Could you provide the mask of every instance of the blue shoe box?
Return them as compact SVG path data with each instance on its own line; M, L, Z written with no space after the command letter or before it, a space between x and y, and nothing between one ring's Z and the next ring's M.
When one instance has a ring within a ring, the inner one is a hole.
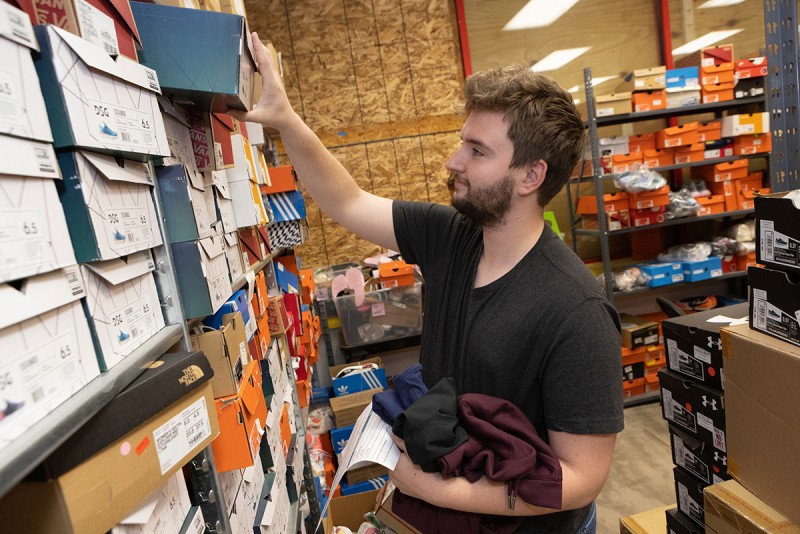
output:
M681 262L685 282L696 282L722 276L722 269L721 258L717 256L712 256L705 260L690 262Z
M671 262L669 263L656 263L640 264L636 266L651 278L647 282L648 286L654 288L678 283L684 281L683 265L679 262Z

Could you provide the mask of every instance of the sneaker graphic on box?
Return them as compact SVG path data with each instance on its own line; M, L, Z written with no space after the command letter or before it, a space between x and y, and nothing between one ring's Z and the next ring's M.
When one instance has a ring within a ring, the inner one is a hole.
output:
M114 239L118 241L124 241L127 239L125 235L121 233L118 229L115 228L115 231L113 235Z
M20 409L25 405L25 401L18 402L14 402L6 400L6 404L4 408L0 412L3 417L7 417Z
M118 133L113 130L112 130L104 121L102 125L99 129L102 134L112 138L114 138L118 137Z
M119 341L126 341L129 337L130 339L130 334L124 332L120 330L118 337Z
M775 242L780 245L786 245L788 244L787 241L779 237L775 239Z

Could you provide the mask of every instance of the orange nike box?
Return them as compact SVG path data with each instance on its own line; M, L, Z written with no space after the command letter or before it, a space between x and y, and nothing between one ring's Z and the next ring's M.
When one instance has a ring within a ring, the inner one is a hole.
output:
M730 162L725 162L712 165L698 167L693 174L697 178L703 179L707 182L721 182L721 181L742 179L748 176L748 159L740 159Z
M647 374L644 379L645 382L644 387L644 392L658 391L660 389L658 375L656 374Z
M618 154L611 155L611 165L612 173L622 173L627 172L633 169L635 164L642 164L642 152L632 152L634 153Z
M713 195L722 195L725 200L725 211L735 211L738 207L737 197L734 186L735 185L733 180L725 180L718 182L706 181L706 184Z
M629 207L629 196L627 192L619 191L621 192L609 193L603 195L606 212L628 211ZM577 207L577 214L598 214L598 208L595 196L587 196L578 196Z
M713 103L726 101L734 99L734 92L735 82L732 81L728 83L724 83L704 85L701 86L702 104Z
M745 177L734 181L734 190L737 197L737 203L738 209L748 209L753 208L752 204L749 208L742 207L746 199L742 196L745 191L749 192L762 189L763 185L763 172L754 172Z
M669 205L669 195L670 189L669 185L666 185L654 191L646 191L635 193L629 193L629 205L630 209L642 209Z
M701 50L701 66L708 66L721 63L729 63L734 61L734 50L732 44L725 44L712 47L706 47Z
M744 135L734 137L734 155L749 155L757 153L766 153L771 152L772 147L771 140L771 134L767 132L762 134Z
M711 195L706 197L695 197L695 199L701 207L698 213L699 216L723 213L725 210L725 195Z
M669 127L656 132L656 144L657 148L674 148L674 147L694 144L698 142L698 122L694 121L679 126Z
M681 164L704 161L705 143L701 142L679 146L674 149L674 164Z
M661 167L673 165L674 161L674 149L670 148L666 148L658 149L654 148L652 149L648 149L643 152L643 165L646 167L651 169ZM653 141L655 144L655 135Z
M632 99L634 112L641 112L652 111L662 109L666 109L666 90L661 90L645 91L633 93Z
M314 274L312 269L302 269L300 272L300 283L303 290L301 296L302 304L312 305L316 290L316 286L314 278Z
M715 141L721 139L721 122L717 121L708 121L706 122L700 122L698 126L698 141L701 142Z
M750 58L736 61L734 67L735 73L735 77L740 80L749 78L762 77L768 75L768 64L767 57L762 56L760 57Z
M735 67L733 62L724 62L720 63L713 63L709 65L705 65L701 66L701 86L710 85L715 85L723 83L733 83Z
M756 265L756 255L755 251L744 255L739 255L735 256L738 271L743 271L747 269L747 267L752 265Z
M660 206L656 207L639 209L632 209L629 211L630 225L634 227L639 227L662 223L666 220L664 214L665 210L665 206Z
M414 285L414 266L407 264L404 260L389 262L379 264L379 278L384 288L401 287Z
M648 150L652 150L656 149L655 140L655 132L651 133L647 133L636 135L629 135L628 151L632 153L635 152L639 152L643 153Z
M261 367L259 361L253 361L246 366L241 384L237 395L215 399L215 405L220 427L220 434L212 443L215 461L220 472L243 468L253 465L255 456L258 455L268 412L262 389Z
M296 383L298 399L299 406L302 408L307 407L309 404L311 390L308 379L304 380L298 380Z
M739 209L754 209L754 198L757 196L770 194L771 190L770 188L762 188L758 189L744 190L740 192L740 200Z
M282 408L279 421L279 426L281 438L282 451L285 457L288 452L291 441L292 434L289 410L289 405L284 401Z
M623 397L630 397L638 395L643 394L645 390L645 378L639 378L631 380L623 381Z
M273 194L293 191L298 189L298 185L292 165L283 165L285 166L273 167L268 167L269 179L269 185L260 185L261 194Z
M645 363L646 346L642 346L635 349L631 349L627 347L622 347L621 349L622 363L623 367L636 363Z

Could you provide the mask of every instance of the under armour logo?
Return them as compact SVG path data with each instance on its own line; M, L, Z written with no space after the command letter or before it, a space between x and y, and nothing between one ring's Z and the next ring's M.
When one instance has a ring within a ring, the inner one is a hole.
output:
M714 451L714 461L723 463L722 464L722 465L727 466L727 456L725 455L721 455L718 451Z
M711 348L715 348L718 350L722 350L721 339L717 338L718 339L713 339L712 336L708 336L708 347Z
M717 411L717 401L718 400L714 399L709 400L704 394L701 399L703 399L702 404L705 408L711 406L713 411Z

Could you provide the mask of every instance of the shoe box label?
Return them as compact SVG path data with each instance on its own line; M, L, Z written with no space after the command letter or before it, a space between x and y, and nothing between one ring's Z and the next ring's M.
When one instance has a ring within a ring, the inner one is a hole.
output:
M153 238L148 208L126 207L116 207L106 211L106 217L109 247L113 250L129 249L133 246L144 243L151 243Z
M760 237L761 251L763 255L763 259L777 264L800 267L800 241L775 229L775 222L771 220L760 220Z
M95 136L102 143L113 142L114 144L140 151L144 149L155 151L158 147L151 116L133 109L97 100L87 99L93 108L93 115L96 127Z

